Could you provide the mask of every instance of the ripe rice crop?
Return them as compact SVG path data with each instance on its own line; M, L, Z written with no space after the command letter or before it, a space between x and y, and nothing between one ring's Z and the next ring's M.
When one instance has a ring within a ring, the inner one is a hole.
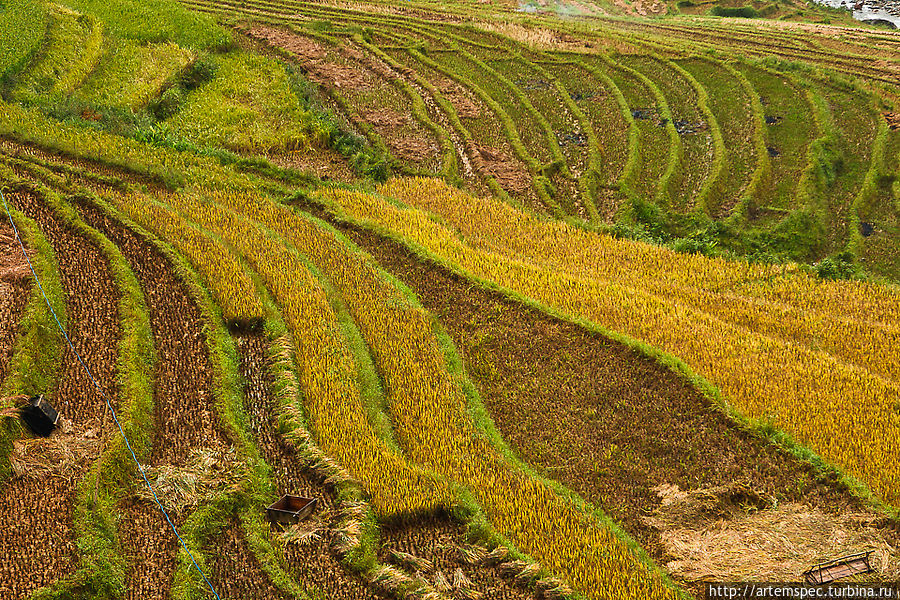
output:
M216 233L246 258L260 275L280 307L297 346L301 385L303 389L311 428L324 452L350 471L372 496L372 507L383 516L427 513L452 504L450 489L446 483L435 479L426 472L407 463L405 459L391 450L373 431L360 397L354 360L325 290L300 255L271 238L265 230L224 207L225 197L214 197L219 202L209 202L191 194L181 194L171 199L187 218Z
M275 229L316 264L340 292L370 348L386 384L398 439L412 461L471 488L497 531L507 536L521 549L585 593L605 592L620 598L675 598L675 590L664 585L658 578L605 523L583 513L584 509L559 496L542 481L535 480L510 463L482 437L470 419L468 401L448 370L446 358L433 332L430 315L410 300L360 252L351 249L334 233L252 196L230 196L219 200Z
M132 195L121 199L117 204L130 218L162 239L171 240L200 274L213 294L227 321L252 321L264 318L264 311L254 283L238 260L220 241L191 225L175 212L167 209L144 196Z
M865 483L890 503L900 501L900 471L894 458L900 448L900 417L895 408L900 391L890 359L899 355L896 291L867 284L822 284L801 273L781 274L777 268L679 254L649 245L618 241L561 224L529 222L531 218L493 200L476 200L452 188L422 180L398 180L381 187L379 196L332 189L318 197L356 220L386 229L469 274L499 285L575 318L585 319L678 356L694 371L711 381L737 409L752 418L768 420ZM463 233L470 242L463 242L454 231L431 220L420 210L397 208L381 199L384 195L435 212L456 227L464 226L454 217L463 208L471 224ZM815 298L812 305L793 312L758 300L774 295L783 299ZM705 293L728 287L722 307L695 301ZM848 364L841 356L840 340L853 347L860 365ZM759 293L741 298L738 293L745 281ZM734 314L739 303L757 307L743 316ZM520 246L517 252L504 246L513 238ZM776 326L795 336L795 341L777 333ZM832 355L819 346L830 338ZM588 266L559 270L564 263ZM580 254L582 248L591 248L587 256ZM854 323L853 314L865 319ZM863 337L850 345L852 336Z

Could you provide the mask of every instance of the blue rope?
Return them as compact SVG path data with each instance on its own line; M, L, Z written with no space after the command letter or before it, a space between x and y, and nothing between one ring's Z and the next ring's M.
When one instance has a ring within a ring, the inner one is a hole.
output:
M108 398L101 388L75 348L52 306L43 288L36 272L28 256L2 191L0 189L0 197L9 220L29 267L49 309L66 340L71 350L104 400L110 412L143 479L150 491L154 500L166 519L172 530L189 556L194 566L213 593L217 600L222 600L198 564L177 530L168 513L161 503L132 447L126 434Z

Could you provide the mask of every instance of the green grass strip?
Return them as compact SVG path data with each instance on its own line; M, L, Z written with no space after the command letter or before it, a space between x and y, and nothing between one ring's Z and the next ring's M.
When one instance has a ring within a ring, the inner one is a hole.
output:
M686 79L697 94L697 105L707 121L713 142L713 161L708 175L704 181L698 194L696 202L698 208L708 215L713 212L715 200L711 197L721 193L727 172L726 150L721 130L717 120L709 106L709 98L708 93L702 84L690 73L672 60L665 60L664 63L673 69Z
M8 374L0 386L0 398L22 395L33 396L56 388L64 341L38 286L33 283L21 320L13 352L8 364ZM31 261L54 310L65 327L66 317L64 297L54 250L35 222L11 207L11 215L27 248L32 251ZM0 486L11 476L12 470L8 458L14 440L22 436L23 430L17 419L3 419L0 423ZM6 195L16 187L8 183L5 169L0 174L0 186ZM6 211L0 205L0 216L5 222L8 218ZM0 406L2 410L10 406Z
M763 200L760 196L764 187L771 179L773 174L771 161L767 149L768 145L765 112L761 102L760 95L747 77L732 65L724 61L714 61L711 57L707 59L722 67L734 76L746 92L751 100L751 109L754 121L754 145L757 156L757 163L748 185L730 216L745 223L749 206L758 205Z
M666 130L670 141L668 153L668 160L666 169L660 178L657 189L656 202L661 208L674 208L674 200L671 188L674 184L673 178L676 172L680 167L683 159L683 146L679 135L675 127L671 110L664 95L656 84L648 77L639 71L624 64L618 63L605 53L600 53L599 56L611 67L627 73L638 79L650 90L656 101L661 118L666 119Z

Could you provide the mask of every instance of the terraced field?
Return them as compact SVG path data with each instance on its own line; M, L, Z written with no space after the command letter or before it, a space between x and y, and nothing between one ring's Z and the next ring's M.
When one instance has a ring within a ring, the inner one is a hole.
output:
M822 558L872 550L874 569L851 580L887 584L900 580L900 366L900 182L900 110L897 92L900 36L810 6L747 6L768 19L721 19L707 14L713 2L306 2L295 0L9 1L0 16L0 466L0 600L84 598L475 599L678 599L705 596L705 581L793 581ZM62 415L50 437L34 436L18 417L24 401L42 393ZM285 494L316 498L313 515L293 524L270 523L264 508Z

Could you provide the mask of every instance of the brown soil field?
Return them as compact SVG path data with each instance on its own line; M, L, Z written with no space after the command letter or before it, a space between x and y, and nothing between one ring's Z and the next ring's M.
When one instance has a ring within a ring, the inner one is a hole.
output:
M219 428L212 391L212 367L207 349L202 318L199 309L167 260L152 244L93 206L82 198L76 204L85 221L102 231L122 251L144 292L157 354L154 397L154 430L150 463L153 467L168 464L182 466L188 458L190 450L198 448L221 448L227 440ZM173 574L178 543L158 508L148 503L126 500L121 507L127 516L121 521L120 534L126 555L135 561L130 565L127 598L167 598Z
M31 274L24 257L19 243L15 236L13 229L4 218L0 222L0 383L6 378L9 361L12 357L19 331L19 325L32 287Z
M751 553L734 532L750 528L763 537L777 533L777 515L753 525L752 515L777 503L798 505L813 515L823 513L841 535L852 537L844 516L866 514L868 534L896 548L900 545L900 525L874 513L831 478L819 478L812 467L736 425L684 379L637 352L580 327L552 317L476 285L436 265L424 263L403 246L367 231L341 224L340 229L415 292L425 308L441 322L457 346L472 379L501 434L524 461L573 490L609 514L661 564L669 564L677 579L684 539L684 530L705 535L708 545L728 546L735 539L731 552ZM707 512L688 526L659 516L666 485L697 493L707 502ZM808 544L809 555L801 555L794 560L813 562L822 555L840 555L842 548L831 547L825 527L818 527L823 534ZM755 567L761 577L776 570L775 557L757 554ZM700 585L685 577L686 585L698 594ZM762 509L747 498L765 499ZM701 570L697 564L688 564L684 572ZM325 219L323 211L304 205Z
M99 452L99 445L87 444L87 452L76 452L67 474L53 473L47 478L15 477L4 486L0 495L0 564L16 575L2 578L11 598L22 598L32 591L69 574L75 569L76 553L71 513L79 481ZM37 193L21 187L7 195L7 201L14 207L36 221L56 253L68 322L68 333L75 347L112 403L117 404L118 393L116 363L120 329L118 321L118 291L105 258L99 249L61 220ZM108 409L70 348L65 348L57 390L47 390L47 397L59 411L65 428L76 433L70 437L58 436L57 444L85 446L82 434L88 430L98 431ZM41 440L22 439L18 442L10 459L14 462L27 456L27 463L42 463L40 453L55 450Z

